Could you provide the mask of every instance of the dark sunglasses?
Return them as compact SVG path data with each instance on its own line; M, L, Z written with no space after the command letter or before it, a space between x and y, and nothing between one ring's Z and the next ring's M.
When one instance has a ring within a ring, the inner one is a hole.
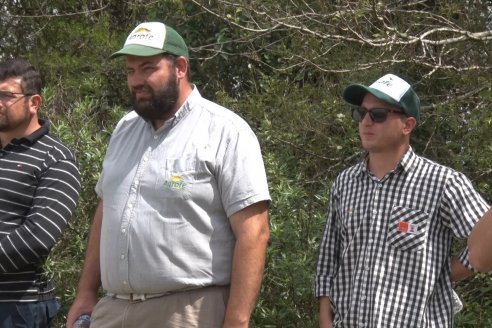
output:
M370 114L369 115L372 121L376 123L381 123L387 120L389 112L407 116L403 111L381 108L373 108L369 110L363 107L353 107L352 110L352 118L357 122L361 122L364 118L366 114Z

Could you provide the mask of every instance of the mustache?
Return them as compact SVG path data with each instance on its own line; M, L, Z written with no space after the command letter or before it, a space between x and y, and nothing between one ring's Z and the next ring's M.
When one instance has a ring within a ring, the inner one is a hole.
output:
M148 92L152 94L154 94L154 93L153 89L147 86L142 86L138 87L133 87L131 90L131 92L134 96L136 93L137 92L144 91Z

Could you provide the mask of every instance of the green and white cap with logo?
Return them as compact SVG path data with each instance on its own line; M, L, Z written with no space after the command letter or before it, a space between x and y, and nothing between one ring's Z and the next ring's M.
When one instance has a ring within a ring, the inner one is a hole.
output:
M124 55L143 56L153 56L163 53L167 53L178 56L183 56L189 59L189 55L187 46L183 38L172 28L160 22L145 22L138 25L128 36L122 49L112 54L110 58L113 58Z
M416 93L406 81L399 77L393 74L387 74L377 80L368 87L360 84L349 85L343 92L343 98L349 103L353 105L360 106L366 93L369 93L380 100L392 105L402 108L407 115L413 117L418 121L420 120L420 100Z

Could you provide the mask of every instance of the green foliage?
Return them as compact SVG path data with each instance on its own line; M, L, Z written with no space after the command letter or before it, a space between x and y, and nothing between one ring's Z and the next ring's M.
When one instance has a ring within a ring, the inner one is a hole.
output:
M461 282L457 285L456 290L463 302L464 308L456 317L456 321L455 326L461 328L492 327L492 300L489 298L492 293L492 278L486 275L480 274Z
M306 180L301 173L297 173L297 177L289 177L293 175L281 158L275 158L269 154L265 154L265 161L270 181L272 198L271 219L271 235L266 268L260 299L254 315L254 327L315 327L317 323L317 304L313 300L314 273L316 266L316 256L318 249L318 245L324 223L324 218L323 214L326 202L326 190L321 190L316 194L308 194L304 187Z

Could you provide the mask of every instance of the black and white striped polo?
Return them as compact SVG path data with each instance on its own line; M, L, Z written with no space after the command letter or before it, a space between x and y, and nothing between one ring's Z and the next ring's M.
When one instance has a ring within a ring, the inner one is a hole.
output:
M0 301L34 301L54 298L54 290L50 278L42 271L43 264L51 249L59 239L77 204L80 188L80 174L77 162L73 153L55 137L49 134L49 122L40 120L41 128L29 136L19 139L14 139L0 150Z

